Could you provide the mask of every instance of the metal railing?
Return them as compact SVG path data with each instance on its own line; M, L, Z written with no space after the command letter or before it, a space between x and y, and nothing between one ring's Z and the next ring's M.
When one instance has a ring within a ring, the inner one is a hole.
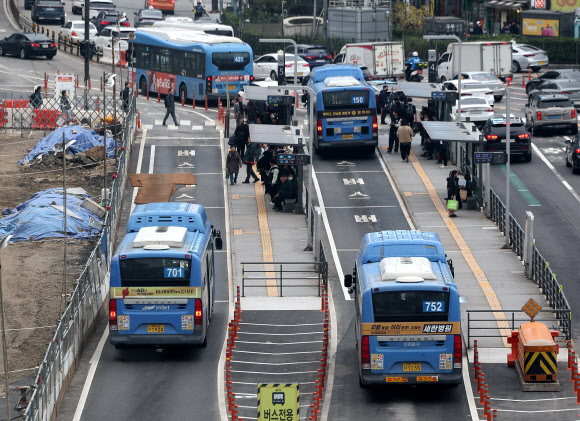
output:
M495 317L487 318L473 318L471 314L491 314L495 316L499 313L495 310L467 310L467 331L468 347L471 347L471 337L482 338L501 338L505 337L498 330L497 322L508 322L510 331L518 329L521 324L529 322L530 318L520 310L503 310L499 314L503 313L506 317L498 319ZM558 316L564 310L556 308L557 309L542 309L534 321L546 323L551 330L557 330L562 333L568 341L571 334L571 326L566 319ZM481 333L472 334L472 331L487 331L498 332L495 334L479 334ZM540 318L541 313L545 314L550 313L555 316L552 318ZM512 317L507 317L510 312Z
M117 177L113 180L109 205L110 209L106 215L103 231L82 273L76 282L76 286L65 311L62 316L35 377L29 402L23 413L23 419L31 421L51 419L60 396L70 381L75 369L75 361L96 325L96 321L104 308L103 304L108 294L107 276L113 252L113 244L122 209L123 192L128 178L127 171L131 154L132 142L136 128L136 100L132 95L123 126L123 135L121 144L124 148L118 158Z
M317 289L317 296L321 296L321 289L322 285L327 285L327 279L328 273L326 260L325 262L242 262L242 297L245 297L245 288L276 288L279 296L283 298L283 293L285 288ZM247 266L263 266L265 269L248 269ZM248 281L260 281L257 283L252 283L248 284ZM287 282L304 281L301 283L289 283ZM314 278L316 283L311 282ZM301 267L298 269L292 269L296 267ZM296 274L301 274L301 276L296 276Z
M538 250L533 237L533 227L531 232L526 232L517 222L514 217L510 213L510 222L508 242L512 249L523 262L527 269L526 274L541 290L551 308L556 309L554 313L561 329L566 335L567 340L571 339L571 321L572 319L571 308L563 292L562 287L558 282L548 263ZM493 189L490 189L490 218L497 224L500 231L505 232L505 206Z

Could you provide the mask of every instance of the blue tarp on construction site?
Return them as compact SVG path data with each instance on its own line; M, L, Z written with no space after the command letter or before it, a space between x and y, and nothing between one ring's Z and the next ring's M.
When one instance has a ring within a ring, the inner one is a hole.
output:
M58 128L37 143L30 153L22 160L17 163L22 164L27 161L31 161L39 156L52 152L55 144L62 144L63 140L63 133L64 133L66 145L70 140L77 140L73 144L68 147L68 153L74 155L78 153L83 152L96 146L103 145L103 136L99 135L93 130L87 130L80 126L70 126ZM115 154L114 147L114 139L107 137L106 144L107 157L114 158Z
M14 209L4 209L3 214L8 215L0 220L0 238L12 234L11 242L38 240L57 237L64 237L64 212L64 197L62 188L57 188L35 193L29 200L19 205ZM90 219L94 219L93 224L98 226L103 220L81 205L85 197L91 197L87 194L69 194L75 189L67 189L67 238L84 239L97 235L100 231L100 227L95 227L88 223ZM94 221L99 221L96 225Z

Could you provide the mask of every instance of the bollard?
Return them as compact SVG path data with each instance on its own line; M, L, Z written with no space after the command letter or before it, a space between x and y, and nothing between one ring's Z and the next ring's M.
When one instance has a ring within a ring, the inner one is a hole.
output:
M158 91L158 103L160 103L160 94Z
M137 127L140 131L141 128L141 124L140 113L141 112L137 111Z
M571 340L569 340L567 341L568 355L568 359L567 370L571 370L572 366L572 351Z
M46 93L47 88L47 84L48 80L47 79L47 75L45 72L44 77L44 89Z
M208 111L208 98L206 93L205 98L205 111Z
M91 90L92 89L91 84L91 79L89 79L88 83L89 81L89 90Z
M522 71L522 88L525 89L525 76Z
M102 93L103 89L103 79L101 76L100 81L100 90Z
M490 400L490 396L486 394L484 397L484 410L483 414L484 418L488 418L491 414L489 410Z
M146 94L146 98L148 102L149 99L149 93L150 93L148 89L147 89Z
M492 421L497 421L497 409L493 409Z
M483 405L484 391L484 373L480 373L481 384L480 385L478 388L478 392L480 395L480 405Z
M574 380L574 376L578 373L578 365L577 360L575 356L575 352L573 352L572 370L572 378L571 382L575 381Z
M510 77L508 77L507 80L507 87L511 87L510 86L512 78Z
M531 69L528 69L528 82L531 81Z
M193 92L193 109L197 108L196 107L195 98L195 92Z
M578 383L580 380L580 375L577 373L572 373L572 380L574 383L574 388L573 393L578 393Z
M185 92L182 92L182 96L181 94L182 98L181 98L182 100L182 107L184 107L185 97Z
M100 110L99 106L100 102L100 98L97 98L96 101L96 111L99 112Z
M76 74L76 88L79 88L79 81L78 74Z

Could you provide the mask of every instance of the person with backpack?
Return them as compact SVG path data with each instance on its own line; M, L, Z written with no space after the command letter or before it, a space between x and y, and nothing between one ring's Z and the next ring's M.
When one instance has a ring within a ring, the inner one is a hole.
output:
M173 88L170 88L168 93L164 100L164 104L167 111L162 124L163 126L167 126L166 121L170 114L172 116L175 126L179 127L179 125L176 118L175 111L174 91Z
M253 165L256 164L259 153L260 145L256 143L252 143L249 136L247 142L248 140L247 149L245 153L243 159L246 166L246 179L242 182L245 184L249 183L251 175L254 179L254 184L260 180L253 170Z
M255 124L258 114L259 111L257 106L254 100L250 100L247 105L246 107L246 111L247 119L249 124Z
M32 108L37 109L42 105L43 101L41 93L42 89L42 87L41 86L37 86L34 91L29 97Z
M414 130L415 130L415 122L416 108L412 102L412 98L408 96L407 100L407 104L405 106L405 112L404 116L407 121Z
M392 153L393 145L395 153L398 152L399 145L399 141L397 135L398 128L400 127L400 118L397 109L393 109L391 112L391 118L389 134L389 138L388 153Z
M242 157L244 156L248 139L250 135L249 131L249 127L247 123L247 119L244 118L237 126L234 133L236 145L238 151Z

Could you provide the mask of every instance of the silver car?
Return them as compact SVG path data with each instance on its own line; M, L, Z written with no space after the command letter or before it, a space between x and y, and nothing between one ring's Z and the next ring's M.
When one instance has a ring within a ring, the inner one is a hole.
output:
M512 72L515 73L530 69L535 72L537 72L543 67L547 67L549 63L547 52L531 45L512 42L512 47L513 51L512 56Z
M536 92L540 92L544 94L560 94L565 95L571 100L573 104L576 109L580 109L580 84L578 80L546 80L532 90L529 94Z
M535 91L530 94L528 105L527 103L525 110L528 128L531 125L532 134L537 135L541 129L561 129L570 130L572 135L578 134L578 127L576 111L571 101L566 95L560 94L546 94Z
M504 83L496 76L491 73L487 72L479 71L474 71L470 72L462 72L462 80L471 80L479 82L484 86L490 89L493 93L494 101L496 102L500 102L505 94L506 90ZM453 78L457 80L457 77Z

